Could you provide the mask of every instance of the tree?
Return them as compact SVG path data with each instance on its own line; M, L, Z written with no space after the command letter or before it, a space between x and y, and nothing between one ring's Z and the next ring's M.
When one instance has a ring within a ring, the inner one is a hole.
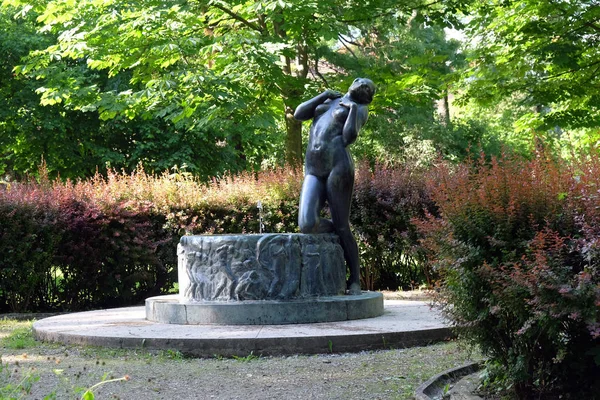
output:
M339 43L350 49L348 39L357 35L364 39L367 28L382 19L402 24L410 17L413 9L426 8L421 2L400 4L390 0L377 0L367 3L358 0L342 1L271 0L258 2L246 0L168 1L144 0L132 3L123 0L74 2L69 0L43 1L5 0L5 4L20 4L24 13L31 10L39 13L40 30L57 34L58 42L32 54L17 72L39 79L43 86L38 89L44 105L61 104L72 110L95 111L104 119L123 117L163 118L186 127L236 125L240 133L234 141L243 145L257 131L273 126L276 121L284 121L286 133L286 160L297 165L301 159L301 124L293 119L293 111L305 96L331 83L333 73L361 70L350 50L346 54L330 50ZM428 10L431 18L447 19L446 10L439 7ZM383 23L378 29L387 29Z
M31 18L13 19L17 10L10 7L3 7L0 11L0 168L0 174L35 173L43 157L51 171L60 170L65 177L73 177L93 173L97 164L100 160L89 155L88 148L92 145L99 145L98 138L89 134L98 130L97 118L92 115L86 115L54 107L44 107L40 105L39 97L35 92L37 82L28 80L12 71L30 51L44 48L53 43L53 35L36 33L36 28Z
M553 0L517 0L504 1L494 0L481 3L473 3L472 13L473 17L467 34L473 39L474 51L470 60L472 66L467 72L467 97L477 99L481 105L491 105L502 99L520 99L520 105L528 107L528 112L522 114L517 124L522 129L538 129L545 130L563 128L600 127L600 87L599 83L600 59L600 3L595 0L577 0L573 1Z
M369 76L378 83L378 93L370 109L370 120L361 133L362 140L356 144L353 153L370 158L398 159L402 160L422 158L425 148L429 148L429 154L434 158L436 150L446 153L453 152L446 144L453 128L448 115L438 115L437 104L447 98L448 92L458 77L456 71L463 67L464 57L460 50L460 43L454 40L447 40L441 24L422 11L415 10L401 22L395 17L379 18L377 22L364 29L364 39L352 37L352 42L362 41L354 50ZM468 143L464 143L464 148L468 148Z
M91 176L98 170L103 173L105 166L132 171L141 164L147 171L161 172L177 166L204 179L229 171L260 168L261 162L277 153L275 147L280 144L273 136L273 129L246 136L241 144L246 128L235 121L222 121L211 126L188 126L159 118L148 119L132 114L130 118L123 114L114 113L113 117L101 119L97 109L83 109L82 102L76 103L67 98L46 98L40 105L40 95L51 95L47 85L40 87L46 78L37 80L15 72L25 57L57 44L57 35L47 31L39 32L36 20L40 15L31 10L24 14L14 7L5 4L0 11L0 174L17 179L25 174L36 174L43 158L48 173L53 177L72 178ZM103 88L125 86L131 78L131 71L123 71L113 78L100 71L92 71L82 62L74 60L53 65L57 79L72 77ZM76 81L68 80L64 84L71 85ZM68 90L77 90L75 84Z

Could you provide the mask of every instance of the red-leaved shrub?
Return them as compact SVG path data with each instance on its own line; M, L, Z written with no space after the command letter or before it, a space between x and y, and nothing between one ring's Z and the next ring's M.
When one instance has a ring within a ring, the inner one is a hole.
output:
M423 236L422 243L433 265L442 275L439 300L444 310L463 335L477 344L489 358L490 381L498 387L512 387L519 398L587 398L598 393L600 370L600 280L598 243L600 215L600 164L597 154L569 164L561 160L552 160L539 155L532 160L504 157L487 163L482 159L477 162L456 166L442 165L431 171L428 179L429 191L438 208L439 216L430 215L424 220L414 221Z
M424 217L426 211L435 212L435 207L427 191L424 178L424 169L408 165L396 165L376 164L372 169L367 162L361 162L359 166L355 182L354 194L350 220L358 242L361 258L361 271L362 287L370 290L377 289L413 289L426 281L431 286L433 277L425 262L423 253L417 246L417 232L411 220L415 218Z

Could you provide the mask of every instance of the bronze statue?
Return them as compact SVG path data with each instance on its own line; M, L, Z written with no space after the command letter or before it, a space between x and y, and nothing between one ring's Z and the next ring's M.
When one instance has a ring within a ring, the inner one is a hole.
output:
M372 81L365 78L356 78L344 96L339 92L328 90L298 106L294 115L295 119L303 121L313 119L310 129L309 138L305 159L305 175L300 198L299 213L299 225L302 233L323 233L334 232L338 235L350 273L347 289L350 294L361 294L360 285L358 247L350 229L349 219L354 180L354 164L347 147L355 141L359 131L368 119L368 106L371 102L376 90ZM319 217L326 200L329 205L332 221Z

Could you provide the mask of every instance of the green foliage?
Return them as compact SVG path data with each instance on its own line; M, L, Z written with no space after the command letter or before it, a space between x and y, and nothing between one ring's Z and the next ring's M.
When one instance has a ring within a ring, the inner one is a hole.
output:
M0 174L18 178L34 173L43 156L51 175L66 178L89 177L106 166L131 172L140 164L148 171L160 173L176 166L205 179L231 172L281 165L284 160L296 165L302 154L302 124L290 118L296 105L327 87L345 91L354 76L369 76L380 89L371 107L370 118L352 152L361 159L405 161L425 147L421 165L431 161L435 150L456 161L482 150L488 155L499 154L501 147L524 155L543 146L564 155L570 147L596 145L600 120L598 85L598 7L583 0L557 4L551 1L489 1L401 2L378 0L368 2L277 0L261 1L229 0L157 2L153 0L126 2L121 0L76 2L70 1L4 0L0 12L0 125ZM468 20L466 34L471 41L470 48L462 49L459 42L445 39L443 27L460 28Z
M420 224L424 247L429 253L434 266L443 277L439 299L446 314L466 337L478 345L490 359L490 366L500 366L491 370L489 379L496 387L512 387L519 398L545 397L551 393L572 398L586 398L598 392L597 376L600 368L596 355L600 348L600 302L597 239L599 214L597 190L600 162L598 155L582 156L580 161L569 164L540 157L530 160L505 157L486 165L485 160L452 168L442 164L429 177L430 193L439 210L439 217L430 216Z
M477 154L482 151L489 156L494 155L499 157L502 151L508 151L525 156L531 155L537 138L542 139L548 150L556 148L563 148L567 146L551 146L555 134L542 135L538 132L525 131L518 129L517 122L521 116L529 112L529 108L523 104L523 95L513 93L496 101L482 105L478 103L478 99L467 94L457 96L458 100L453 103L453 110L457 116L452 122L460 128L465 126L475 130L479 133L469 135L469 143L472 147L470 154ZM461 149L465 149L465 145L458 141Z
M254 355L253 351L252 351L246 356L233 356L233 357L236 361L243 362L250 362L255 361L260 359L260 356Z
M431 142L436 150L443 150L444 134L438 134L446 122L437 118L437 107L436 102L445 97L450 86L456 78L455 71L463 65L463 57L459 50L459 42L446 40L442 27L424 23L424 11L419 11L407 16L399 15L382 17L368 26L361 33L364 37L350 37L347 43L365 42L353 50L362 67L362 73L370 77L376 82L378 91L370 108L369 122L361 132L361 138L355 145L352 152L360 158L387 160L406 160L411 140L426 140ZM464 147L469 146L466 139Z
M45 47L52 43L52 35L36 33L34 18L14 20L13 15L17 12L16 8L3 6L0 11L0 103L0 174L16 172L24 173L36 171L42 157L46 158L52 171L59 170L66 176L76 176L80 174L90 174L101 161L90 156L85 149L99 138L86 138L82 133L97 130L93 117L63 110L56 107L42 107L39 103L39 96L35 93L38 83L15 74L13 70L29 52Z
M173 360L180 361L184 359L184 355L178 350L166 349L168 350L163 350L159 351L159 356L158 354L159 359L164 360Z
M495 1L483 3L474 2L471 11L472 18L468 33L475 49L470 58L470 68L465 72L468 77L467 97L477 99L481 104L490 105L501 99L508 99L516 94L520 104L528 108L519 115L516 126L523 130L551 130L559 127L563 129L600 126L600 119L598 79L600 67L600 28L598 24L600 9L596 3L585 0L565 2L526 0L522 1Z
M94 390L103 385L116 382L129 381L130 377L126 375L120 378L107 379L108 374L105 374L102 380L85 390L81 396L81 400L94 400L95 398Z
M429 98L438 97L446 82L445 76L452 66L449 60L455 56L456 44L444 41L440 28L423 28L423 24L457 22L451 15L458 2L444 4L421 2L406 4L385 0L370 2L275 0L263 2L233 0L223 1L162 3L151 0L132 3L118 0L106 2L90 1L82 4L65 1L52 2L5 0L3 5L49 40L29 49L21 64L11 64L19 78L27 77L41 99L41 104L92 116L93 122L104 126L106 120L135 120L136 129L141 119L165 120L178 131L201 132L208 140L201 142L207 149L193 154L199 159L209 158L215 142L226 143L242 161L233 164L241 169L259 165L268 147L264 143L282 147L281 130L286 129L286 160L294 163L301 158L301 124L291 118L293 108L325 86L335 86L345 91L354 74L368 74L380 85L384 99L377 107L393 117L414 115L413 109L431 109ZM133 158L151 169L155 167L144 158ZM140 140L124 138L128 148ZM124 149L115 155L131 157ZM428 98L417 105L422 94ZM102 158L115 166L114 159ZM399 60L388 63L390 56Z
M31 326L27 327L19 328L12 330L10 334L6 337L0 340L0 344L4 347L8 349L24 349L34 347L36 344L35 340L33 337L32 330Z
M258 168L265 157L261 154L271 154L278 141L272 138L267 140L273 131L244 136L245 126L227 122L214 127L184 126L157 118L151 120L129 116L115 117L110 120L102 120L99 112L93 108L65 107L65 99L44 100L40 105L40 94L50 94L48 88L39 89L41 81L25 76L20 65L30 53L35 54L42 49L56 44L57 37L49 31L37 31L36 14L33 10L14 17L19 9L5 4L0 10L0 52L3 56L0 65L0 129L3 133L0 138L0 174L19 179L26 174L35 174L40 161L44 158L49 175L65 178L89 177L106 166L131 171L140 163L150 170L163 171L178 165L205 179L228 170L236 171L248 168ZM131 77L131 73L125 72L111 80L101 73L91 73L83 63L62 63L57 61L60 71L53 69L60 79L73 75L82 74L99 87L116 88ZM74 82L69 80L64 84L75 90Z
M32 370L23 371L23 368L18 368L14 369L0 359L0 398L8 400L16 400L24 398L27 395L31 393L32 386L41 378ZM50 395L44 398L47 399L51 399Z

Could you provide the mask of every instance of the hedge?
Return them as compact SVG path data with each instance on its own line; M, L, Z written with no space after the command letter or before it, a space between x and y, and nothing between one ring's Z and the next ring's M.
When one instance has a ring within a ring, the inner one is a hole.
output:
M266 232L297 232L298 201L303 175L298 171L283 169L229 176L204 184L181 172L152 176L141 169L129 175L108 171L106 176L96 175L93 179L75 182L50 181L43 177L37 182L14 183L0 191L0 311L76 310L137 304L149 296L168 292L176 281L176 244L182 234L254 233L259 232L259 200L263 206L262 219ZM415 171L406 167L360 164L351 219L362 254L363 287L373 289L417 286L426 280L417 252L412 248L417 239L409 218L423 214L423 205L430 206L423 181Z

